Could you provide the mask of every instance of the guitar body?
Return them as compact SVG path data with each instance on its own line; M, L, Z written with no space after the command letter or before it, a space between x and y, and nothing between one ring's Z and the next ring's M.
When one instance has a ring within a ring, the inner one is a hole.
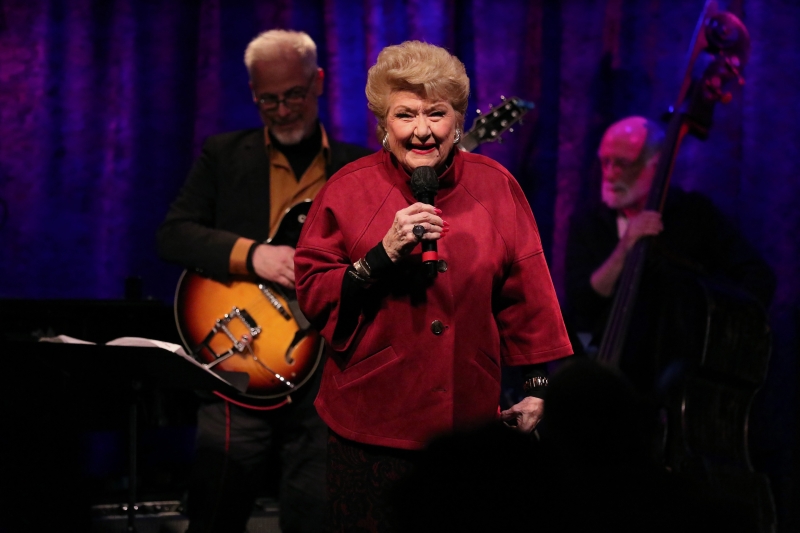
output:
M179 280L175 298L175 318L183 344L196 359L210 369L248 373L250 378L248 389L236 400L252 407L263 407L273 405L297 390L311 378L320 362L323 346L322 338L312 329L300 311L293 292L264 281L244 277L223 283L186 270ZM276 234L266 244L296 244L310 204L310 200L295 205L284 214Z
M183 343L199 361L219 370L245 372L251 377L245 396L249 402L259 403L287 395L303 385L311 376L319 363L322 344L321 339L315 331L302 332L294 318L287 319L277 310L254 282L243 280L222 283L185 271L179 283L175 301L176 319ZM210 335L218 320L230 315L233 308L244 311L261 331L253 336L251 325L238 318L231 319L225 326L235 340L244 339L244 350L236 350L234 341L222 330ZM287 299L275 292L275 296L287 310ZM219 358L232 349L236 351L218 363ZM303 335L301 340L293 345L297 334ZM283 376L293 387L278 378Z

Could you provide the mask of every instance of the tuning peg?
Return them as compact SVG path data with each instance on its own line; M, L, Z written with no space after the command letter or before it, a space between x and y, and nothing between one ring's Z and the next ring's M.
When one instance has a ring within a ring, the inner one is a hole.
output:
M508 131L512 133L514 132L514 128L509 128L509 129Z
M481 110L479 109L477 109L476 112L477 115L481 115Z
M719 100L721 103L726 104L732 101L733 97L731 93L722 91L722 80L716 76L705 81L705 96L711 100L715 98Z
M504 143L503 142L503 140L502 136L498 136L497 138L497 142L500 144Z
M503 95L501 95L500 98L503 102L504 101L506 100L506 97Z
M740 72L741 62L737 56L731 56L725 58L725 62L726 66L731 73L737 78L738 85L744 85L745 81Z

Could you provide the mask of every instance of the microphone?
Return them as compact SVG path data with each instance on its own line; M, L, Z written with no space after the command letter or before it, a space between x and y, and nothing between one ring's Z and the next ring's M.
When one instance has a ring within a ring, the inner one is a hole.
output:
M410 183L411 190L416 200L430 205L434 205L435 196L438 190L439 182L438 177L434 169L429 166L422 166L415 169L412 173ZM434 277L437 272L438 253L437 248L437 242L434 240L422 240L422 260L425 265L428 277Z

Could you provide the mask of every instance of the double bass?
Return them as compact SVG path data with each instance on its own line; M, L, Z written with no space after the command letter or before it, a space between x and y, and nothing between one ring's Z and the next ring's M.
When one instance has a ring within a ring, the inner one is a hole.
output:
M662 429L658 456L668 470L699 480L713 494L737 503L750 510L761 532L773 531L775 527L775 510L768 479L753 469L748 451L748 428L750 408L757 392L765 380L771 349L771 338L765 309L753 297L699 276L673 269L679 280L670 285L670 293L662 296L657 313L642 313L649 299L643 296L642 277L653 262L654 237L639 239L626 258L597 356L600 362L624 369L626 362L647 358L652 365L654 387L660 394ZM732 13L717 10L716 2L708 0L698 22L689 52L686 71L677 101L670 109L664 144L645 209L662 212L674 164L682 140L688 133L702 139L708 138L716 102L728 103L733 97L726 87L730 84L743 84L742 69L748 58L750 42L746 26ZM638 328L631 325L644 315L649 323L646 333L636 340ZM642 354L643 345L652 352Z

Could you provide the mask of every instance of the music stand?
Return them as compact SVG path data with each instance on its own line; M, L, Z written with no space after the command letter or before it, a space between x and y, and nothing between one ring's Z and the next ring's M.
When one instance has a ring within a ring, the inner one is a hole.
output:
M25 349L75 378L88 381L95 386L105 388L125 388L130 392L129 415L129 481L127 519L127 530L135 533L135 517L137 489L137 427L138 421L137 404L142 390L149 389L212 391L233 394L246 391L249 380L248 373L210 370L189 356L172 352L163 348L144 346L118 346L40 342L25 344Z

